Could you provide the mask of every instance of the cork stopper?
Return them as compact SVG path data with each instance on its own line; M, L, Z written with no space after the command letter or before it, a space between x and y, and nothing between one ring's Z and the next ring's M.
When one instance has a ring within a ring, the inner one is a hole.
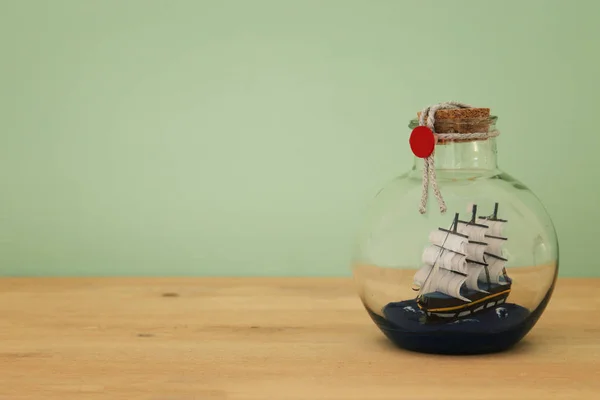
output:
M456 109L444 109L438 110L435 114L435 118L434 129L436 133L472 133L487 132L490 127L490 108L458 108ZM453 142L460 142L478 140L473 138L472 140L453 140ZM421 112L417 112L417 118L420 118ZM444 140L437 143L444 144Z

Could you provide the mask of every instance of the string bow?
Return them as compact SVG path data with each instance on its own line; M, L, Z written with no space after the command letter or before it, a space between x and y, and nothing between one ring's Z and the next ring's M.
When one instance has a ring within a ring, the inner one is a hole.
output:
M436 143L440 140L467 139L485 139L495 137L499 135L499 131L495 130L489 132L467 133L435 133L435 115L438 110L449 109L474 108L471 105L458 102L443 102L423 109L419 117L419 125L428 127L433 133L436 139ZM446 205L437 183L434 161L435 149L430 155L424 158L424 163L422 183L422 193L419 210L420 214L425 214L429 191L429 185L431 184L435 196L438 202L439 208L441 213L445 213L447 209Z

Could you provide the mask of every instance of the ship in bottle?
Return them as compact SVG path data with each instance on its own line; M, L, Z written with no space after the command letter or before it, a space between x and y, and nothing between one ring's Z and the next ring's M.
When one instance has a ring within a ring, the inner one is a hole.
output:
M498 218L499 205L496 203L492 214L488 216L477 216L477 205L473 205L470 220L461 220L457 212L449 229L440 227L429 234L429 245L424 251L422 257L423 265L414 276L413 290L419 291L416 299L417 305L430 320L447 320L467 318L505 302L511 291L512 281L506 272L505 266L508 260L502 255L502 248L507 239L502 233L506 220Z

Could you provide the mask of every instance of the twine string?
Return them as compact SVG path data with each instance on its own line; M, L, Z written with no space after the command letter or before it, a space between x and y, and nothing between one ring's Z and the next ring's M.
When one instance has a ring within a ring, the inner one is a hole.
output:
M473 106L464 103L454 102L445 102L424 108L421 112L419 119L419 125L428 127L434 134L438 140L448 140L461 139L465 140L474 139L486 139L496 137L500 134L498 130L493 130L488 132L466 133L435 133L435 115L438 110L446 109L473 108ZM419 210L421 214L425 214L429 191L430 183L439 206L440 212L445 213L447 209L446 204L440 191L437 182L434 160L435 150L430 156L424 159L423 175L422 182L422 193Z

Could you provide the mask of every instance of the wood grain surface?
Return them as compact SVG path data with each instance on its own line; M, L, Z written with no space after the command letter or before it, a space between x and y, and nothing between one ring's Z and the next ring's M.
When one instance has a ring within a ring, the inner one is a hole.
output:
M524 341L509 352L492 355L462 357L425 355L401 350L391 345L369 318L360 301L350 279L308 278L142 278L61 279L57 278L2 278L0 282L0 400L38 399L42 400L103 399L151 400L294 399L378 400L423 399L600 399L600 279L559 279L553 299L545 313Z

